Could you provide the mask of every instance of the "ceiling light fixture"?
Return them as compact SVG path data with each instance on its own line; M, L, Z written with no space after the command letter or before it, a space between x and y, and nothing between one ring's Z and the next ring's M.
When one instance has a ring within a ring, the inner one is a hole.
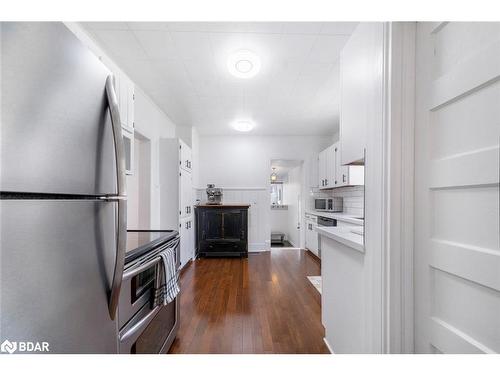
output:
M232 127L236 130L242 132L247 132L251 130L255 127L255 125L252 121L246 120L239 120L234 122L233 121Z
M227 61L227 66L230 73L236 77L246 79L251 78L258 74L261 65L260 59L256 54L251 51L247 50L240 50L230 55Z
M277 175L275 171L277 169L274 167L272 167L273 172L271 174L271 182L275 182L277 179Z

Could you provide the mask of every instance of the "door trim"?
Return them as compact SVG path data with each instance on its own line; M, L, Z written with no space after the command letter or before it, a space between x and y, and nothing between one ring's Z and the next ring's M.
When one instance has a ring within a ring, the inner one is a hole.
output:
M414 302L413 267L414 223L414 135L415 113L415 60L416 38L416 22L392 22L387 25L386 42L386 59L385 128L385 186L384 208L385 220L384 235L385 239L384 256L384 286L383 290L384 310L384 322L383 345L385 353L414 353L414 318L413 314Z

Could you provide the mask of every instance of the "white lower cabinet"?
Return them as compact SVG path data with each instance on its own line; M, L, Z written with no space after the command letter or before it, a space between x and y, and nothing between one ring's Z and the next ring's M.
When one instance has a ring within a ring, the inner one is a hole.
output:
M195 238L194 234L195 228L193 204L194 198L192 183L192 165L189 159L191 154L190 148L178 138L160 139L160 191L161 195L160 204L161 213L160 217L161 227L167 229L172 229L177 228L181 237L180 250L180 262L182 267L188 263L194 256Z
M180 264L181 268L185 266L194 256L194 221L193 216L191 216L180 220L180 226L179 230L180 236Z
M193 212L193 196L192 181L192 177L191 173L181 169L179 172L179 179L180 187L179 185L180 199L179 203L180 205L179 210L179 214L181 218L192 216Z
M314 230L317 225L317 217L310 215L306 215L306 227L305 244L306 248L310 250L315 255L319 256L319 248L318 233Z

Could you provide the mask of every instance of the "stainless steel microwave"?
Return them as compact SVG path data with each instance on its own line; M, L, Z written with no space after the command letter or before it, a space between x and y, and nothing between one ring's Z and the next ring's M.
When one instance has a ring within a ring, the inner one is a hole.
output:
M314 202L314 209L318 211L341 212L343 211L343 201L342 197L334 197L332 198L316 198Z

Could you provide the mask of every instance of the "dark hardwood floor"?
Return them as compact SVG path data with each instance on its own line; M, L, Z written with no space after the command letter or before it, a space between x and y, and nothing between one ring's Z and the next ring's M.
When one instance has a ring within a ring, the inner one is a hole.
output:
M318 262L304 250L274 249L270 252L250 253L248 259L230 258L218 258L200 259L189 264L181 277L181 294L180 329L169 353L329 353L323 341L324 331L321 321L320 295L305 276L320 275L320 267Z

